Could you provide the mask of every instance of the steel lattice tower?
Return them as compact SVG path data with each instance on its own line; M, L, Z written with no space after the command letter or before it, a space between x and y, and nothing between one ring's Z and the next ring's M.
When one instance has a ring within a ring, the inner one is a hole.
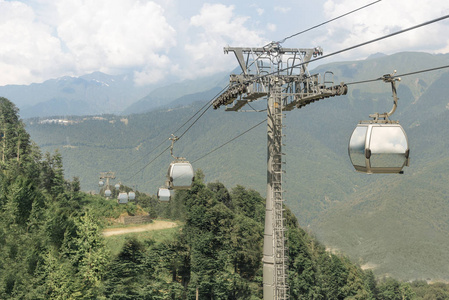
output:
M268 127L267 134L268 140L267 185L266 218L264 237L266 241L264 239L264 269L275 276L272 279L268 276L264 276L264 284L267 288L264 289L264 294L270 294L269 299L273 299L270 293L274 292L274 299L288 299L288 282L287 273L288 259L283 212L283 171L282 135L283 122L281 85L278 78L274 77L270 85L270 95L268 99L267 112Z
M345 84L333 85L333 78L325 77L333 74L327 71L321 81L319 74L310 75L306 67L312 56L322 55L322 49L318 47L313 49L282 48L278 43L272 43L262 48L247 48L225 47L225 53L234 52L243 73L239 75L231 74L229 88L213 101L213 105L215 109L223 105L234 104L226 109L226 111L238 111L247 103L263 98L267 99L267 187L264 238L263 253L263 286L264 300L280 300L289 299L288 278L288 251L286 237L286 229L283 204L284 200L283 192L283 166L284 162L282 150L283 124L284 111L289 111L296 107L300 108L308 104L326 98L346 94L347 88Z

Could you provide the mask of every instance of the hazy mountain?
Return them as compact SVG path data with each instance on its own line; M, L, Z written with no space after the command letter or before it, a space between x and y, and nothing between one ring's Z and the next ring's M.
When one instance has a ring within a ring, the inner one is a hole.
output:
M194 80L186 80L181 82L169 83L165 82L157 85L136 86L133 81L132 75L109 75L99 72L95 72L79 77L71 77L67 76L56 79L48 80L42 83L35 83L28 85L14 85L0 86L0 95L9 99L19 107L22 118L74 115L117 114L123 114L140 113L169 105L175 100L182 97L175 105L181 101L183 105L190 104L189 95L203 92L205 97L212 97L228 84L228 73L221 73ZM215 94L211 95L208 91Z
M179 83L174 83L157 88L146 96L132 104L130 106L123 110L122 114L126 115L127 114L146 112L156 108L174 104L182 104L184 105L189 104L196 100L200 99L203 100L203 96L211 98L215 95L224 87L229 83L229 73L219 73L212 76L210 76L193 80L186 80ZM199 97L194 96L196 93L206 93ZM208 93L209 90L217 91L214 95ZM175 103L171 103L176 100L178 101ZM192 100L192 101L189 100L189 96ZM192 97L187 95L194 95Z
M398 85L399 107L392 119L399 119L408 135L411 151L411 164L402 175L366 175L355 172L348 158L347 151L349 138L358 121L367 118L370 113L388 111L392 108L391 85L381 81L349 85L348 95L321 100L302 109L286 113L284 137L286 160L286 204L291 207L302 225L309 228L326 244L351 255L352 259L367 267L373 267L376 274L391 274L404 279L449 279L449 246L446 240L449 233L448 176L449 153L448 149L449 119L447 92L449 73L444 69L437 71L404 76ZM173 97L169 102L178 104L168 108L124 116L105 116L101 118L74 118L74 125L39 124L36 120L27 120L27 130L44 151L59 148L63 156L67 177L80 176L83 190L96 190L100 171L116 171L118 180L129 186L136 185L139 190L155 194L158 187L164 183L166 171L172 159L169 153L163 151L169 144L168 137L172 134L181 135L187 127L179 127L203 106L208 97L219 84L213 82L197 94L175 96L176 91L164 90ZM267 117L264 113L236 113L210 109L175 145L175 154L184 156L205 173L207 181L219 180L231 187L240 184L256 189L264 195L266 187L266 127L262 125L217 151L210 152ZM401 74L449 64L449 56L420 53L399 53L394 55L375 57L362 61L334 63L318 67L310 73L333 71L335 82L343 81L348 83L377 78L396 69Z
M135 86L131 75L108 75L100 72L96 72L80 77L64 77L48 80L42 83L35 83L28 85L9 85L0 87L0 94L15 103L20 109L22 118L33 117L43 117L55 115L90 115L106 113L118 113L131 103L143 97L151 91L154 87L150 86L145 86L141 87Z

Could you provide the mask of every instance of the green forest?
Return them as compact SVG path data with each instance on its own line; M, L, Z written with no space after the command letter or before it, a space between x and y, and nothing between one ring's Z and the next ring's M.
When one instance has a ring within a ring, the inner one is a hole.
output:
M124 205L97 195L91 195L81 191L79 178L65 179L61 153L43 153L32 141L18 115L18 108L6 98L0 98L0 259L0 299L195 299L197 292L199 299L262 299L262 248L265 201L257 191L238 185L229 190L219 181L205 183L203 171L197 170L192 189L177 192L170 203L160 203L152 196L137 192L136 201ZM364 271L345 256L328 252L322 244L300 227L296 218L286 206L285 216L288 226L289 256L289 292L292 299L449 299L449 287L444 284L429 284L425 281L402 282L390 277L376 278L371 271ZM131 215L144 212L154 217L178 221L182 226L161 238L144 238L129 235L118 250L114 250L101 231L110 224L109 220L124 214Z

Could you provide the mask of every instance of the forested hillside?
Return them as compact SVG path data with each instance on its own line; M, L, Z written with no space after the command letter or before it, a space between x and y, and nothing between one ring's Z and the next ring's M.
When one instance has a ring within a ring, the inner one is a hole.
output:
M448 280L449 248L447 243L449 206L446 205L448 192L446 162L449 158L447 150L447 90L448 74L444 69L404 77L398 85L399 107L393 118L400 121L407 133L411 150L411 163L403 175L383 175L369 176L355 172L347 156L348 140L357 122L368 118L369 113L390 111L392 103L390 84L380 82L349 85L348 95L321 100L304 108L286 113L283 150L286 154L286 200L301 225L310 228L326 245L350 255L352 259L373 270L378 275L393 274L398 277L409 280L419 279ZM40 124L38 119L26 120L27 130L44 151L59 150L63 158L66 174L70 177L79 176L82 190L98 191L98 177L101 171L116 171L118 181L153 195L164 182L168 166L172 159L168 151L162 152L168 146L170 134L180 135L191 124L187 122L209 99L205 93L196 95L198 103L176 106L143 113L124 116L104 115L97 119L73 117L73 125ZM203 170L208 182L221 181L227 186L242 184L264 194L266 185L266 128L262 125L216 151L208 153L266 118L265 113L234 113L210 109L175 145L175 155L185 156L195 167ZM399 53L355 62L335 63L318 67L316 71L331 70L334 74L334 81L356 82L360 80L377 78L396 69L401 74L447 64L449 56L420 53ZM408 249L407 260L414 264L399 263ZM193 101L195 95L188 95L188 102Z
M264 206L264 200L258 192L238 185L229 192L221 182L205 184L202 172L198 170L191 190L176 193L173 201L167 204L158 203L154 198L138 193L138 201L120 206L116 201L81 193L78 178L66 181L60 153L42 155L38 147L34 146L17 115L17 108L5 98L0 98L0 158L0 294L1 299L193 299L198 292L199 299L261 299L261 266ZM290 248L289 273L291 299L412 299L416 289L425 295L430 293L426 282L415 286L390 279L378 283L371 272L365 272L345 257L326 252L323 246L301 229L292 213L287 209L288 236ZM173 237L162 241L128 238L117 255L111 255L100 230L106 223L106 217L116 217L124 211L133 212L138 207L153 215L182 221L184 225ZM445 292L445 286L434 287L431 292Z

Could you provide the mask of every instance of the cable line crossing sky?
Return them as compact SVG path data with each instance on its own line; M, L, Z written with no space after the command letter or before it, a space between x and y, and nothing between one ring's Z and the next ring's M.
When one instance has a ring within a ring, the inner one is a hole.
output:
M233 0L208 2L197 0L186 1L176 0L167 1L163 0L144 1L134 0L108 1L69 0L63 1L41 0L0 0L0 39L2 43L0 50L0 86L11 84L28 84L65 76L79 76L99 71L109 74L130 74L136 85L144 85L200 78L221 72L228 72L236 67L234 57L223 55L223 47L229 45L235 47L245 46L258 47L289 36L282 46L308 48L322 46L325 54L417 24L449 14L449 4L444 0L383 0L372 5L373 1L339 0L321 0L306 2L288 0L274 1L239 1ZM449 53L449 21L437 23L431 30L417 30L381 44L374 44L353 53L343 54L338 60L349 60L363 59L377 52L388 54L404 51L423 51L433 53ZM292 34L343 15L366 5L370 5L356 12L298 36Z
M334 52L327 55L316 58L310 61L318 60L325 58L367 45L392 37L396 37L401 34L418 29L425 26L442 21L449 18L449 14L435 19L431 20L391 33L384 36L378 37L369 41L363 42L353 46L343 49ZM193 126L208 110L211 106L212 101L217 98L217 95L202 107L190 118L182 125L175 131L179 131L183 127L199 113L202 112L189 126L179 137L180 138L186 134ZM261 122L254 126L228 141L220 146L215 148L208 153L196 160L197 161L228 144L243 135L255 128L264 122ZM424 70L418 70L401 76L405 76L442 69L449 66L441 66L433 68ZM133 175L129 179L141 172L165 152L169 149L167 148ZM373 79L350 83L351 84L365 83L373 81L382 80L381 76L380 78ZM292 67L297 67L302 64L297 64ZM283 69L281 71L285 71L288 69ZM272 74L267 74L262 76L266 76ZM158 147L163 144L161 143L157 148Z

